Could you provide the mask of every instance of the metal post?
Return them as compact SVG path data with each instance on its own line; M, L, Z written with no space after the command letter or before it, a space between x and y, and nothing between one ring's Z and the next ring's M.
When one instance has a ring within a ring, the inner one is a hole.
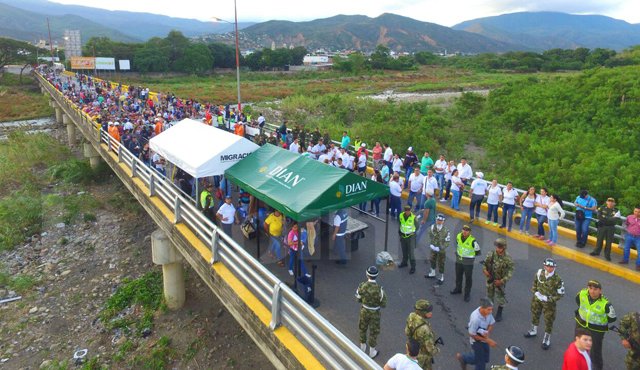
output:
M219 261L220 260L219 255L219 238L218 229L214 228L212 236L212 245L211 243L212 249L212 255L211 259L210 264L214 264L214 263Z
M180 222L181 220L181 213L180 215L181 207L181 199L180 195L178 195L175 197L174 206L174 222L172 223L176 224Z
M384 247L384 251L388 251L388 241L389 225L389 221L390 209L389 211L390 203L390 196L387 197L386 212L387 210L385 221L385 232Z
M241 101L240 84L240 75L239 52L239 41L238 26L238 22L237 9L236 0L234 0L235 25L235 32L236 54L236 66L237 88L237 97L238 103L237 108L238 112L236 116L242 111ZM236 121L238 121L238 117L236 117Z
M155 177L153 173L153 171L151 171L150 174L149 193L150 198L151 197L155 195Z
M278 281L274 286L272 297L272 316L270 324L270 329L275 330L281 324L280 319L281 314L280 310L281 304L280 298L281 296L281 292L282 282Z

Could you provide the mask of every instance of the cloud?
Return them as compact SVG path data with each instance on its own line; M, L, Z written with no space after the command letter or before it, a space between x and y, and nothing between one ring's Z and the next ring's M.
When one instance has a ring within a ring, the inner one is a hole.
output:
M549 11L562 12L576 14L605 14L610 13L614 10L619 8L629 1L619 0L540 0L533 2L528 2L524 3L520 0L494 0L485 2L486 6L492 8L499 13L506 13L520 11Z

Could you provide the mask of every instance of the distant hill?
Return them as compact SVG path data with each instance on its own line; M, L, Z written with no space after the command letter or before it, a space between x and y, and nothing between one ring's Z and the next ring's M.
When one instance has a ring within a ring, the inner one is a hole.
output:
M155 14L123 11L113 11L83 6L59 4L44 0L22 0L10 5L25 10L51 15L61 15L70 14L78 16L110 28L115 29L133 39L145 41L153 37L166 37L171 30L178 30L188 37L197 36L205 34L228 32L233 31L233 25L225 22L204 22L192 19L176 18ZM255 22L239 22L239 29L252 25ZM82 31L84 41L88 40ZM149 2L151 10L153 2ZM175 6L180 6L178 1Z
M6 36L12 38L31 42L41 39L48 39L47 16L43 14L27 11L10 6L4 3L0 3L0 36ZM52 39L60 42L63 36L65 29L81 29L83 42L94 36L105 36L118 41L130 42L141 41L116 30L95 23L91 21L75 15L61 15L59 16L49 16Z
M283 45L304 46L311 50L316 49L343 50L347 49L373 51L379 43L395 51L419 51L423 50L437 52L467 52L471 53L484 52L496 52L517 49L521 50L525 47L507 42L494 40L484 36L468 32L454 30L450 28L405 17L392 14L383 14L375 18L359 15L340 15L329 18L303 22L280 21L276 20L260 23L244 29L243 33L245 37L254 40L263 47L270 47L273 41L279 48Z
M600 15L575 15L553 12L521 12L491 17L480 18L463 22L454 26L453 29L471 32L508 43L525 45L530 48L537 50L545 50L555 48L573 49L578 47L595 48L606 48L619 50L640 44L640 25L628 23L624 21Z

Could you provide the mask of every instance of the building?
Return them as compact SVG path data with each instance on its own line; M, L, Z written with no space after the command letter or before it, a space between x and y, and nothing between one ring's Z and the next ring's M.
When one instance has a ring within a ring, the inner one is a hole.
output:
M82 46L80 34L80 30L64 30L64 45L65 59L68 60L72 57L77 56L82 56Z

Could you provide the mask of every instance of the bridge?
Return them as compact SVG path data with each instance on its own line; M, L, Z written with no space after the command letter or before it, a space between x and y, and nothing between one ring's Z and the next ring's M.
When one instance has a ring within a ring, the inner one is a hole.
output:
M58 122L66 124L70 145L77 145L78 133L83 137L84 154L93 166L104 160L156 223L164 236L179 253L166 259L153 257L155 262L179 263L182 257L193 268L277 368L379 369L386 360L404 347L404 322L416 299L426 298L435 303L433 329L445 339L445 345L436 359L435 369L449 369L456 365L453 354L469 350L465 330L469 315L484 292L484 280L479 268L475 269L471 303L463 303L460 297L447 294L452 284L452 256L447 259L445 285L438 287L423 278L427 266L419 262L418 273L409 276L407 270L383 271L380 280L389 298L389 303L382 315L382 330L378 345L381 355L373 361L356 347L358 306L352 297L358 283L364 279L364 269L373 262L378 251L383 250L384 226L375 218L352 210L350 216L368 224L369 229L358 250L352 252L347 266L336 265L320 255L315 259L319 272L315 295L322 304L316 309L310 307L285 283L289 278L287 272L268 259L259 261L254 258L256 245L246 240L234 240L217 228L168 180L144 164L113 139L41 76L37 75L42 91L51 98ZM510 302L505 310L505 320L497 325L493 335L501 347L513 344L525 348L528 368L558 367L567 344L572 341L574 296L591 279L599 279L619 315L637 309L636 296L640 274L562 245L571 245L571 230L564 229L558 246L552 248L543 243L521 235L481 225L474 227L473 233L487 252L498 234L508 237L509 251L516 263L516 272L507 290ZM521 336L529 327L530 285L544 257L555 257L559 264L558 272L565 281L568 296L560 301L551 350L544 352L540 348L539 338L527 340ZM614 333L606 335L604 348L606 368L621 368L624 351ZM438 211L450 215L447 224L454 234L458 232L467 216L465 212L456 212L445 206L438 205ZM389 253L398 257L397 223L392 223L389 238ZM503 349L493 350L492 364L500 363ZM415 253L419 261L426 259L428 251L422 246ZM153 238L159 244L164 237Z

